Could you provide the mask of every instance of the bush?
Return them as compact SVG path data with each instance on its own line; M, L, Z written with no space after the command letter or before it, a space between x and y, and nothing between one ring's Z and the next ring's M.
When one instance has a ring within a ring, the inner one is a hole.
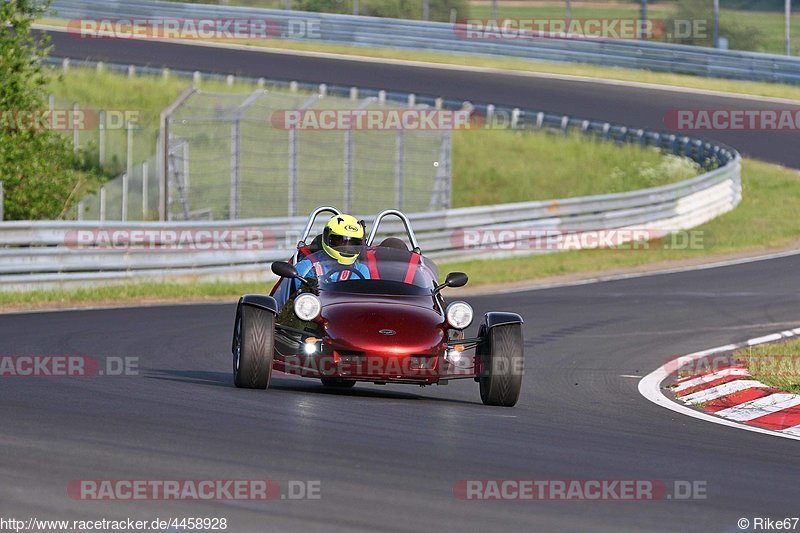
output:
M4 218L11 220L53 218L61 216L84 183L80 168L86 166L82 155L73 153L65 138L47 129L20 128L15 125L15 117L24 112L40 113L46 108L44 86L47 81L41 62L48 50L46 40L36 41L30 32L32 22L46 11L46 3L33 0L6 0L0 7L0 110L3 118L0 127L0 176L4 189Z

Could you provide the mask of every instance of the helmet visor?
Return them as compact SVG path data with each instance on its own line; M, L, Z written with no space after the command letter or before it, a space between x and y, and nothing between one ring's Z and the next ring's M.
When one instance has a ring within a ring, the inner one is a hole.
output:
M340 252L340 253L348 255L358 255L363 244L363 238L343 236L331 233L328 239L328 245Z

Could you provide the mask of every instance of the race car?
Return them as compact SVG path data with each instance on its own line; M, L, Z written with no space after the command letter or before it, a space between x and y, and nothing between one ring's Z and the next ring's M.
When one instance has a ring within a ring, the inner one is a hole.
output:
M408 217L398 210L386 210L377 214L357 258L368 270L343 265L314 279L302 278L295 267L305 257L319 250L320 235L307 243L317 218L323 213L341 215L335 207L323 206L311 212L294 255L290 260L273 263L271 269L279 278L270 295L246 295L240 298L236 312L232 347L234 384L238 388L265 389L269 387L273 371L320 380L326 387L349 388L360 382L386 384L445 385L453 379L473 379L479 383L481 400L487 405L512 407L518 402L523 377L524 353L521 315L505 312L489 312L485 314L475 337L466 338L464 332L473 322L473 308L464 301L445 302L441 290L465 286L469 276L460 272L450 272L440 284L436 265L422 254ZM393 217L400 220L406 239L390 237L376 244L376 237L384 220Z

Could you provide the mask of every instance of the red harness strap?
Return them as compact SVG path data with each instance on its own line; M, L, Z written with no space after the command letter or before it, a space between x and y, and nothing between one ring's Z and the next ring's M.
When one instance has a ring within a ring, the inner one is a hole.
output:
M404 279L404 283L408 284L412 284L414 279L418 264L420 259L420 254L412 253L408 268Z
M369 267L370 277L373 279L380 279L379 272L378 273L377 263L374 250L369 250L367 253L368 269Z

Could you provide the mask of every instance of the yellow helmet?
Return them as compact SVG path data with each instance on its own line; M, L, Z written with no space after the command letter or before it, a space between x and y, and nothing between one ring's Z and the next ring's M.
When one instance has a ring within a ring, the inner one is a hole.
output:
M324 229L323 234L322 247L325 252L339 263L343 265L352 265L356 260L359 254L364 238L364 227L355 217L348 215L336 215L329 220Z

